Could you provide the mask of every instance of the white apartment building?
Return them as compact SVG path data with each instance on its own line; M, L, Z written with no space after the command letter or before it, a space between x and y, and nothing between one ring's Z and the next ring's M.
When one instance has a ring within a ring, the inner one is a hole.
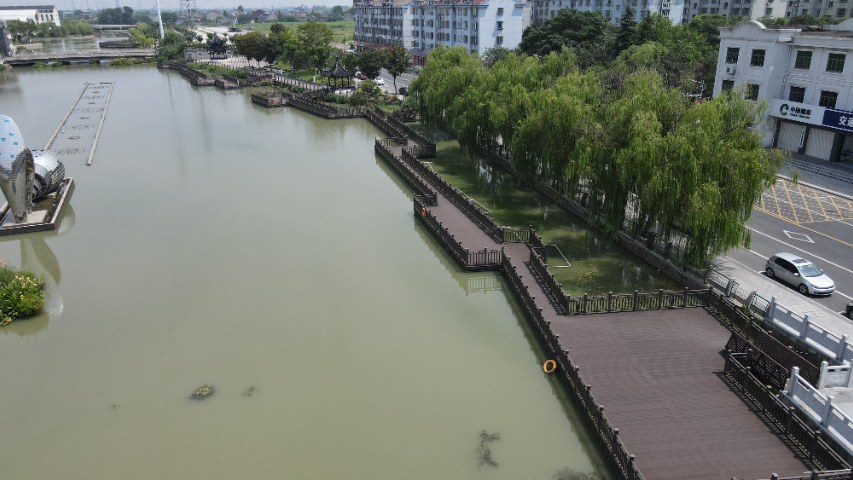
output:
M533 0L533 21L543 21L555 17L560 10L570 8L580 11L599 12L605 19L614 24L619 24L626 5L630 5L635 11L635 19L638 21L652 13L660 14L669 18L673 24L679 24L685 21L686 9L685 0Z
M788 0L687 0L684 9L684 23L691 21L695 16L705 14L719 14L727 17L740 16L750 19L759 19L763 17L781 18L785 16L788 10Z
M746 85L748 98L768 101L765 144L830 161L853 158L853 63L846 58L853 52L853 19L838 24L819 27L768 27L755 20L742 22L732 27L719 29L721 39L714 90L715 97L724 89Z
M48 6L0 6L0 21L7 22L14 20L36 24L47 22L60 26L60 18L59 13L55 6L50 5Z
M423 65L429 52L440 44L451 47L461 44L473 52L481 52L497 46L513 49L520 43L523 31L530 23L530 5L523 0L354 0L355 22L355 40L363 47L374 48L397 44L407 47L413 55L415 65Z
M853 16L853 7L849 0L788 0L780 2L786 6L785 15L787 17L809 14L818 17L827 15L838 18Z

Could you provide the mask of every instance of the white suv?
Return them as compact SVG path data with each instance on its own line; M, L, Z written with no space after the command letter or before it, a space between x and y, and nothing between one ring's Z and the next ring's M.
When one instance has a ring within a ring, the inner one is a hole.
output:
M768 278L777 278L797 288L803 295L812 294L831 294L835 289L834 282L820 269L811 262L791 253L779 253L769 258L765 267L765 271Z

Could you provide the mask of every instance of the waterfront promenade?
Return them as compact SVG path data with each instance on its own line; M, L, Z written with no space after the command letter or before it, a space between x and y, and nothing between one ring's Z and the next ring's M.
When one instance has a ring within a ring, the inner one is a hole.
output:
M843 469L849 477L849 463L828 451L817 430L806 427L793 433L757 408L755 392L744 391L744 376L730 375L724 349L732 332L706 307L712 303L719 309L721 302L710 289L675 292L651 292L578 299L568 298L547 270L544 244L532 228L500 226L475 206L473 202L430 170L419 158L436 154L422 137L383 111L366 109L362 114L391 137L375 141L375 151L414 188L413 213L435 234L465 270L501 270L528 315L546 355L558 364L555 374L563 381L584 413L597 441L610 459L620 479L768 479L775 474L780 478L847 478L828 473L803 473ZM287 104L327 118L338 118L330 106ZM254 95L253 102L268 106L280 106L285 102L274 103ZM600 315L573 315L582 312L623 312ZM764 357L762 366L781 367ZM800 425L799 419L788 423Z
M646 479L688 479L717 480L735 477L742 480L768 478L775 472L783 477L798 475L813 468L806 457L789 443L779 431L763 421L752 407L728 385L723 375L724 363L723 348L732 333L713 316L700 308L617 313L606 315L564 315L530 261L530 243L500 243L447 196L439 193L433 206L423 205L420 217L433 216L469 252L502 250L507 260L517 268L519 278L559 340L559 348L566 351L599 404L609 424L616 428L625 450L634 456L635 469ZM404 164L404 145L383 147ZM438 193L442 188L427 177L419 177Z

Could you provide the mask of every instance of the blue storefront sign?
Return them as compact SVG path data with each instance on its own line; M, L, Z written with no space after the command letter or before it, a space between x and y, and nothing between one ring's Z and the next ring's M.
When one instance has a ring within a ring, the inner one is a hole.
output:
M853 133L853 112L840 110L830 109L825 109L822 121L822 125L831 128Z

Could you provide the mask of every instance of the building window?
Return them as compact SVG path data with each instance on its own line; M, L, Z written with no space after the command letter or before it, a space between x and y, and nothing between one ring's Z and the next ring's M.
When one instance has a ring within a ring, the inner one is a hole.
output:
M753 49L751 58L750 65L756 67L763 67L765 58L765 49Z
M837 92L825 91L822 90L820 96L819 102L819 106L824 107L831 108L835 108L837 100L838 94Z
M739 56L739 47L728 47L727 50L726 59L725 64L737 64Z
M502 45L503 43L503 36L496 36L496 45Z
M828 72L832 72L841 73L843 72L846 54L830 53L827 63L826 70Z
M813 51L799 50L798 49L794 68L799 69L803 69L807 70L810 69L810 65L812 58Z
M498 21L497 23L496 21L496 26L497 30L502 30L503 28L503 21Z
M832 8L834 6L834 2L828 2L827 6L828 8Z
M759 92L759 84L747 84L747 88L746 99L751 100L758 100Z
M497 10L497 14L498 16L503 15L503 8L498 8Z
M790 101L802 103L804 102L805 94L805 87L791 86L789 92L788 100Z
M722 91L731 91L734 87L734 81L732 80L723 80L722 83Z
M846 9L844 8L838 8L836 12L836 17L844 17L846 14Z

